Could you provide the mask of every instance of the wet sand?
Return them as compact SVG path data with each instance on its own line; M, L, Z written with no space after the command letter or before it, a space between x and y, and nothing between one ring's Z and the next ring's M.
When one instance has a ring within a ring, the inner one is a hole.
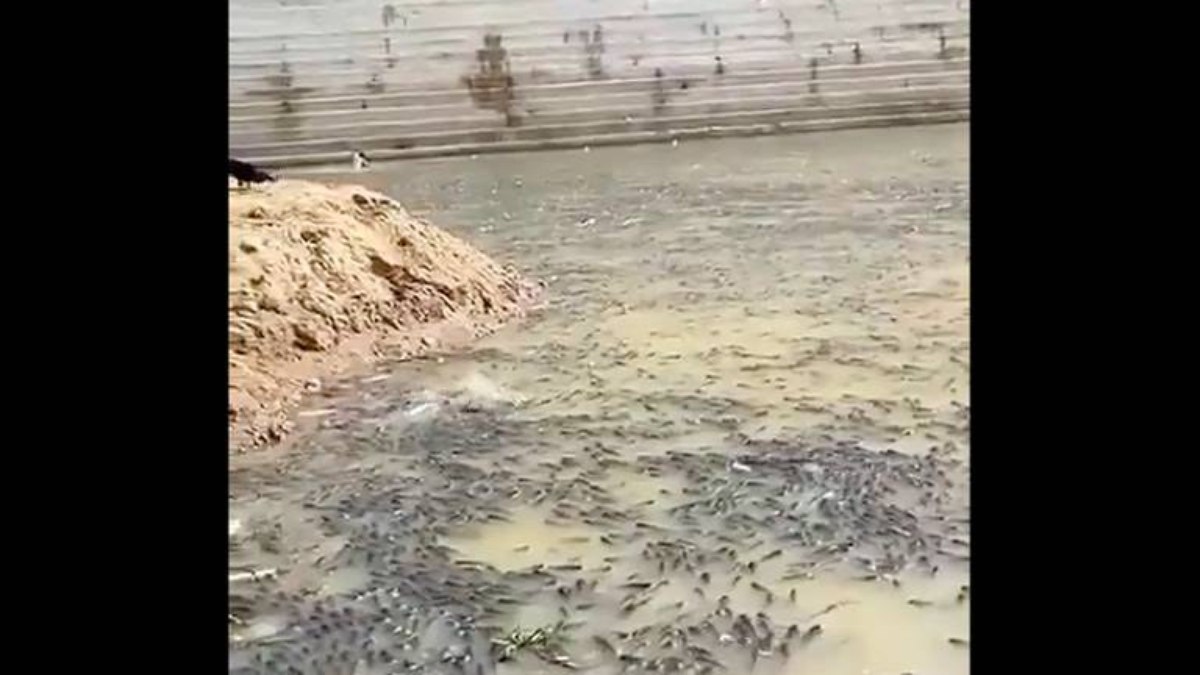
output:
M969 312L967 126L914 128L404 163L354 177L435 218L502 262L508 259L550 283L551 304L543 313L481 342L470 352L381 365L311 399L291 443L263 457L236 459L231 475L231 514L242 526L229 555L237 569L275 569L268 579L231 583L231 670L238 672L367 673L707 672L802 673L965 673L969 658Z

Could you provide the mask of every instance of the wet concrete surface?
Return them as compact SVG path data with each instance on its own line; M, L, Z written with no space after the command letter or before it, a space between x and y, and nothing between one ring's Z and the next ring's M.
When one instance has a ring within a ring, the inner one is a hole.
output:
M230 672L353 673L965 673L969 658L969 339L967 126L942 126L403 163L354 176L550 283L547 310L462 352L388 364L328 386L309 401L292 442L276 451L231 459Z

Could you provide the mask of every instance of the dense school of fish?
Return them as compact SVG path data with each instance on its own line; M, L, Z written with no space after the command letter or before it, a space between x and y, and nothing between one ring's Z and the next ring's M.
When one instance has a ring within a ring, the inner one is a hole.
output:
M672 452L628 458L600 441L581 452L539 462L531 472L518 456L505 452L502 440L536 432L496 410L446 410L441 418L386 440L364 432L338 455L346 462L380 453L405 459L415 471L407 476L376 464L311 490L301 505L326 538L344 542L333 554L314 562L326 574L344 568L365 571L364 581L350 591L325 596L281 588L277 574L231 583L230 618L236 631L270 616L275 631L260 638L236 639L231 646L231 672L338 673L495 673L506 664L532 660L554 668L607 672L769 672L770 667L802 656L806 644L822 638L821 616L838 607L805 607L802 582L821 570L853 571L862 581L900 585L903 571L934 575L941 567L969 561L969 517L952 496L967 472L951 447L935 446L922 456L801 440L756 441L733 433L724 452ZM612 552L599 565L542 563L507 571L464 558L444 541L459 527L505 521L521 508L544 508L547 528L578 523L594 529L594 539ZM664 494L665 508L653 499L626 507L605 486L617 471L670 479L682 489ZM526 604L557 607L555 621L536 635L511 634L506 621L512 609ZM231 558L280 548L279 526L258 526L231 543ZM260 469L253 472L259 484L283 481L286 473ZM791 617L807 611L807 619L783 624L773 616L783 606ZM677 587L688 592L657 603L656 599ZM953 602L966 600L966 587Z

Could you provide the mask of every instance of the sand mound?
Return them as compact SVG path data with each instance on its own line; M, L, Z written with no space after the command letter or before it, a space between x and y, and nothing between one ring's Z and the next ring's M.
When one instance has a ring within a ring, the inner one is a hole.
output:
M229 415L232 448L243 449L276 441L286 433L288 416L305 389L319 388L319 380L380 354L385 346L389 352L413 355L429 348L455 346L490 332L507 319L522 314L537 296L537 288L508 266L503 267L459 239L407 213L400 204L383 195L354 186L331 186L299 181L286 181L230 192L229 305L230 394Z

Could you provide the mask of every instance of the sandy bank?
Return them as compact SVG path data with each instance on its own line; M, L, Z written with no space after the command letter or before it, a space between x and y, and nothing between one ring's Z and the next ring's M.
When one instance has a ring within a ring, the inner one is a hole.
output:
M381 194L351 185L338 186L299 181L285 181L230 192L229 301L229 407L230 449L242 450L275 442L287 434L289 416L306 390L318 389L322 380L379 356L386 347L389 354L414 355L427 350L464 344L525 313L537 296L538 288L509 266L501 266L465 242L408 213L399 203Z

